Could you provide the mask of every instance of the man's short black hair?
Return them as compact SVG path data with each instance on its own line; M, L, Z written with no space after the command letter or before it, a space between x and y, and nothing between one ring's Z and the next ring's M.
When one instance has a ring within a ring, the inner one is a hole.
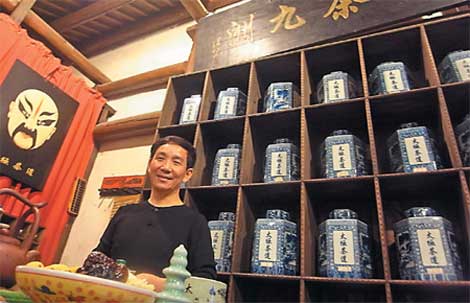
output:
M183 148L187 151L188 155L187 156L187 169L193 167L194 163L196 160L196 153L195 149L190 142L183 138L178 136L167 136L157 140L157 141L152 144L151 148L151 152L150 159L154 158L155 153L159 147L165 144L175 144Z

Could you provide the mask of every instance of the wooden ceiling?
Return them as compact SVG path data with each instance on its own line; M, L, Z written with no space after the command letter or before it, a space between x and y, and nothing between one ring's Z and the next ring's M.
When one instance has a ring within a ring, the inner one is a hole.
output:
M98 54L129 42L144 35L187 22L193 19L179 0L37 0L32 9L35 12L81 52L88 57ZM200 0L209 11L240 1L239 0Z

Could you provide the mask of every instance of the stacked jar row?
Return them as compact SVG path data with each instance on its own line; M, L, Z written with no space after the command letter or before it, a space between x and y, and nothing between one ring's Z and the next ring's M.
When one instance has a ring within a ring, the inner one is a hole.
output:
M260 273L272 275L310 276L344 278L384 279L389 274L391 279L432 280L469 280L468 260L469 256L469 231L465 229L465 202L461 194L463 187L468 187L457 172L440 172L421 175L407 175L380 177L376 186L373 178L351 179L340 179L333 182L295 182L217 188L188 188L185 199L188 203L196 208L208 218L213 237L214 250L220 272L247 273ZM385 229L380 231L379 220L384 221ZM383 256L383 247L387 250L387 256Z

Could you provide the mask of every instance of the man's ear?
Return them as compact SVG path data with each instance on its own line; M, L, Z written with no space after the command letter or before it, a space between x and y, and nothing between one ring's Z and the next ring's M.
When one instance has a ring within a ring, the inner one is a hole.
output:
M186 182L190 180L192 176L193 172L193 168L188 168L186 171L185 175L183 179L183 182Z

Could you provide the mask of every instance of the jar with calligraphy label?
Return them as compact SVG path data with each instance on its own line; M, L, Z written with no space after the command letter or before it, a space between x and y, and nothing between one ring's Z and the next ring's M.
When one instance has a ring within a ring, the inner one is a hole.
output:
M214 115L214 120L229 118L237 116L244 115L246 107L246 101L247 97L242 91L237 88L228 88L219 92L216 104Z
M288 109L296 107L300 105L300 96L298 88L291 82L279 82L275 83L271 83L265 93L264 102L264 112L271 112L281 110Z
M251 271L254 273L278 275L295 275L297 270L297 248L298 244L297 239L297 227L296 223L289 221L290 214L283 210L276 209L272 210L267 210L266 218L256 220L251 263Z
M321 157L322 173L323 177L330 178L353 177L370 174L370 160L367 146L357 137L353 135L347 130L335 130L326 138L321 146Z
M406 66L403 62L385 62L377 66L369 76L370 93L373 95L380 94L387 94L405 91L407 91L413 88L413 81L410 73Z
M457 280L462 279L462 269L454 234L452 226L450 222L436 213L436 211L428 207L414 207L405 211L406 218L394 224L394 229L399 261L399 271L401 279L418 280Z
M347 73L340 71L336 71L323 76L321 81L317 84L317 99L319 103L327 103L341 101L349 99L354 98L358 95L358 87L356 81Z
M219 272L230 272L231 266L232 247L234 231L235 219L235 214L231 212L220 212L217 220L209 221L208 224L210 231L215 262L216 262L216 270Z
M456 126L455 131L455 133L459 147L463 165L466 166L470 166L470 114L467 114L462 122Z
M390 167L393 172L419 172L435 170L442 167L440 158L436 142L432 133L427 127L418 125L418 123L412 122L410 123L400 124L400 129L396 130L387 140L387 152L390 162Z
M329 213L329 218L319 225L318 252L318 258L319 276L339 278L371 278L372 274L372 268L370 252L370 243L367 224L357 219L357 214L353 211L349 209L335 209Z
M188 98L185 98L183 104L179 122L179 124L184 124L193 123L197 121L201 99L201 95L193 95Z
M265 152L264 178L264 182L277 182L297 180L299 179L299 152L298 147L289 139L285 138L275 139L274 143L268 145Z
M450 53L443 59L438 68L441 81L444 83L466 81L470 80L470 50L458 50Z
M226 148L220 149L217 152L215 157L211 185L227 185L238 184L239 182L240 159L241 155L241 144L228 144Z

